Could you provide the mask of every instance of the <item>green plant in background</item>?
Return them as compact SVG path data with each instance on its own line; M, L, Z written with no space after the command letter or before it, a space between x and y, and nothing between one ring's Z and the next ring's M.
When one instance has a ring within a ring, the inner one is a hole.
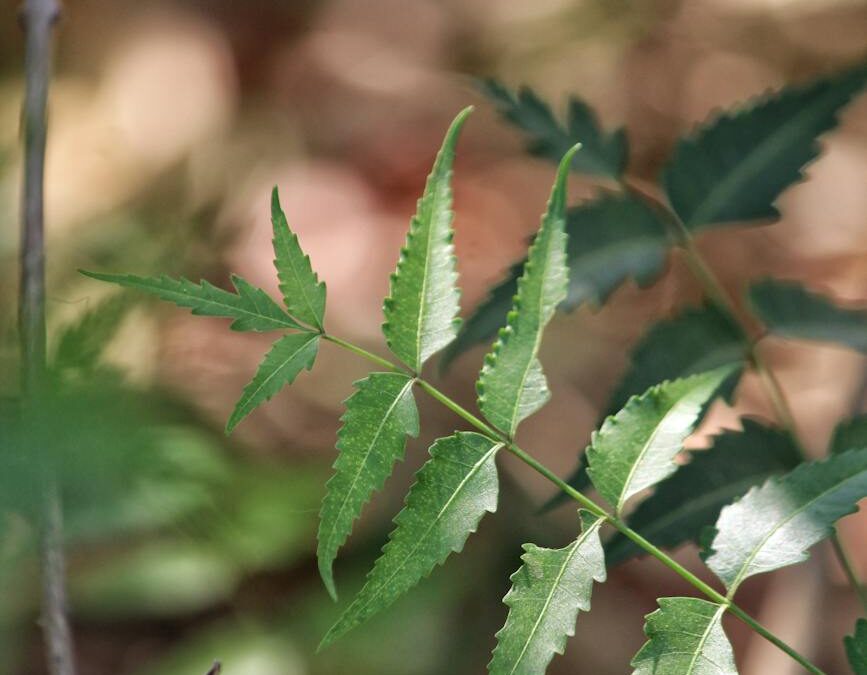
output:
M669 205L636 193L622 177L627 152L624 132L604 134L587 106L574 100L564 129L539 99L526 90L516 96L493 82L486 89L510 119L530 134L532 152L560 160L546 211L526 257L459 331L459 293L452 245L451 176L457 138L470 109L463 111L450 127L422 195L385 302L383 333L395 360L380 357L325 330L325 290L288 225L274 190L272 204L275 262L285 309L245 281L234 277L235 293L183 280L86 272L94 278L149 292L200 314L231 318L233 330L280 331L229 419L228 430L314 363L321 340L332 342L383 369L356 383L356 391L347 401L337 445L339 452L320 513L318 564L327 590L337 598L332 566L362 509L402 457L407 437L420 433L415 391L428 394L473 427L434 442L367 582L321 641L324 647L394 602L464 545L485 513L497 511L498 487L497 454L510 452L578 503L577 538L558 550L527 544L505 602L509 609L488 669L494 674L542 673L574 632L578 611L589 611L593 583L605 581L606 567L635 553L650 554L705 596L659 599L660 609L647 617L647 642L632 661L635 672L662 675L736 673L734 654L722 627L722 616L731 613L814 674L823 672L735 604L735 593L746 578L806 560L808 548L833 535L835 523L867 496L867 435L862 418L842 423L828 459L806 462L785 399L754 346L766 333L744 320L695 249L692 233L714 224L775 217L774 200L817 153L815 137L834 126L836 113L864 86L867 70L864 66L806 87L788 89L711 122L680 143L663 174ZM648 285L660 274L670 245L680 246L707 290L709 304L655 327L636 350L634 360L587 452L588 466L575 485L592 483L608 508L558 477L514 442L519 423L545 405L550 395L538 355L543 332L558 307L601 302L629 275ZM751 287L751 305L770 331L789 337L833 340L864 349L865 313L846 309L790 283L768 280ZM744 368L755 368L768 386L784 427L782 431L745 419L742 432L726 432L692 462L680 467L685 442L716 398L731 397ZM479 417L438 390L423 373L428 358L444 349L446 362L472 344L494 336L477 381ZM567 207L566 182L570 169L622 182L621 189L576 207ZM704 560L726 588L720 593L661 550L692 538L704 544ZM844 642L855 673L864 673L864 621ZM652 487L656 491L628 516L629 508ZM616 530L603 548L602 528ZM846 566L855 587L863 594L851 566Z

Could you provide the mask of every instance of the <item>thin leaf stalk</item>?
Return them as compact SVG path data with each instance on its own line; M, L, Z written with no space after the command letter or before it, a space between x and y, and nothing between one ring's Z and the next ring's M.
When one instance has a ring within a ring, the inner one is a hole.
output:
M498 431L488 425L424 379L416 376L416 382L425 392L494 441L503 444L508 451L552 483L587 510L596 516L604 519L624 535L708 598L724 607L758 634L776 646L813 675L827 675L807 659L723 595L632 529L624 522L607 511L594 501L564 481L551 470ZM387 365L398 372L404 372L404 369L349 342L332 336L322 337L378 365Z

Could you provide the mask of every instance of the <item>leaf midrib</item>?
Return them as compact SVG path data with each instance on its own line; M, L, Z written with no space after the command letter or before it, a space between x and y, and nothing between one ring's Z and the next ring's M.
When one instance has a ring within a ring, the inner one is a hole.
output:
M701 654L701 652L709 637L712 629L722 614L725 610L725 606L720 605L719 607L712 617L701 637L688 668L686 675L691 675L696 664Z
M289 243L293 238L298 249L298 253L303 260L305 255L300 248L300 243L297 236L289 230L288 223L282 223L280 229L280 234L281 242L285 248L290 269L295 279L296 284L307 307L310 312L314 324L320 331L323 327L318 313L314 308L308 295L309 287L302 279L297 268L295 261L295 256L290 249L291 247ZM311 268L311 272L314 282L312 288L319 289L320 283ZM284 301L287 300L284 293ZM277 258L281 258L278 253Z
M819 96L815 101L813 106L808 107L780 127L773 133L753 147L753 151L723 179L717 182L708 195L699 205L688 219L689 225L699 225L704 223L708 217L717 211L721 205L732 199L732 195L737 192L738 186L762 169L765 154L772 155L776 154L780 146L785 146L790 129L797 131L803 121L813 117L817 112L816 108L825 104L827 96Z
M270 373L260 384L257 388L244 398L245 406L249 401L254 399L265 386L269 382L276 377L278 373L313 341L317 339L318 335L314 335L303 343L276 367Z
M509 675L513 675L524 657L528 648L534 637L552 599L569 564L589 535L597 531L597 525L603 519L599 519L591 526L577 539L568 552L566 559L561 567L542 608L539 613L532 629L526 640L524 645Z
M650 436L643 446L639 454L633 463L628 473L620 492L616 506L616 513L620 514L621 510L629 497L626 496L640 464L649 451L662 427L671 414L679 407L687 396L684 396L675 402L662 417L658 424L656 424Z
M416 543L403 558L400 563L386 579L381 583L376 591L360 608L365 609L378 598L384 588L388 587L391 581L405 566L425 540L433 528L439 521L469 480L478 472L483 464L497 451L505 444L497 443L480 458L452 492L452 494L424 532L418 539Z
M413 384L414 380L408 378L406 383L402 388L380 421L379 425L373 438L368 446L361 464L344 496L343 501L340 506L334 520L327 540L330 546L339 522L347 503L368 460L378 439L391 415L403 398L407 391Z
M744 562L729 588L729 597L733 596L735 592L744 579L747 571L755 558L766 544L768 540L789 522L812 505L829 494L841 489L849 482L861 477L867 470L862 468L862 470L827 489L823 491L794 511L788 516L778 523L761 541L753 550L749 556ZM806 549L802 548L801 550L802 554Z
M541 343L543 332L544 295L545 277L550 267L552 250L555 245L554 240L558 232L564 233L565 217L557 215L550 221L551 229L548 234L548 239L539 282L540 287L536 311L536 321L534 341L532 350L524 368L517 391L518 395L512 410L509 432L510 436L514 435L520 420L517 419L521 406L526 380L532 367L536 360ZM562 223L561 227L555 228L558 218ZM513 338L518 334L515 330Z

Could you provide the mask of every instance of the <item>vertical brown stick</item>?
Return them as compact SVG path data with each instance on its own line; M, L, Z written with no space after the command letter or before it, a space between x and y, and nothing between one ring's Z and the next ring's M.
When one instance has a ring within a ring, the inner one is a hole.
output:
M24 415L35 405L39 405L39 396L45 379L46 357L44 224L44 173L47 127L46 112L52 60L52 28L60 13L59 0L25 0L20 13L26 40L25 67L25 96L23 110L24 138L24 164L20 261L19 326L21 349L21 378ZM43 530L43 592L42 625L45 637L48 666L52 675L74 675L75 669L72 642L66 611L65 566L64 562L61 501L53 475L47 472L44 488L45 508Z

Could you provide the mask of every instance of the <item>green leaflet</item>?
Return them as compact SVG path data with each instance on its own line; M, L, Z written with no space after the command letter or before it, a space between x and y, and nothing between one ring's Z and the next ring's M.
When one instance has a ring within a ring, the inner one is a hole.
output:
M513 585L503 601L510 609L505 625L496 635L498 642L488 668L489 672L498 675L543 675L555 653L562 654L568 637L574 635L578 611L590 611L590 599L593 582L603 582L606 577L605 562L598 531L605 520L581 511L582 532L576 540L567 547L556 550L541 548L531 544L524 544L523 566L510 577Z
M451 178L457 140L463 125L472 108L463 109L451 124L427 181L423 195L418 202L416 215L412 218L406 244L401 252L396 271L391 278L390 296L385 300L383 311L385 319L382 329L389 347L393 353L416 373L420 372L425 360L456 338L460 324L456 266L453 247Z
M413 379L407 375L396 373L374 373L355 383L357 390L346 402L346 411L342 418L343 425L338 433L338 457L334 464L335 473L327 483L327 492L321 507L317 554L320 573L328 592L336 599L332 567L338 551L349 535L354 521L373 492L380 489L391 472L395 461L402 459L407 435L416 437L419 432L418 414L412 392Z
M854 449L867 448L867 414L863 414L853 418L840 422L835 429L830 444L829 452L832 454L839 454Z
M53 368L72 368L90 370L96 366L104 350L116 334L133 303L126 294L116 294L100 302L62 330L54 353Z
M272 191L271 206L273 233L274 264L278 275L279 285L286 307L293 316L322 331L326 299L326 287L313 270L308 256L302 250L297 236L291 230L280 204L277 186Z
M577 156L572 168L576 172L618 179L625 168L628 150L626 134L622 128L606 134L589 106L573 96L569 101L566 127L562 127L554 116L549 106L544 102L528 87L521 87L516 94L494 79L486 79L479 82L480 91L494 103L501 115L529 136L527 145L529 153L557 162L574 145L580 142L583 148L581 154Z
M597 306L603 305L611 293L627 278L632 277L644 288L654 282L663 269L668 245L667 235L655 212L642 201L628 194L605 194L591 201L568 210L566 223L567 241L567 265L569 269L569 283L567 295L560 308L569 311L587 302ZM511 307L524 262L512 266L505 278L490 290L488 298L481 303L463 326L456 340L447 349L440 364L442 370L456 357L479 342L491 339L503 323ZM585 153L583 147L576 159Z
M854 635L844 637L844 644L849 663L855 675L867 675L867 619L860 618L856 623Z
M147 292L181 307L190 308L195 315L230 318L234 320L230 328L237 331L265 331L303 328L286 314L268 294L237 276L232 275L232 281L237 293L232 293L216 287L204 280L197 284L183 278L177 280L164 276L149 278L130 275L107 274L82 271L88 277Z
M589 463L588 474L599 493L615 507L615 512L620 515L627 500L639 492L656 484L676 471L677 467L673 460L683 449L683 442L695 429L709 404L726 382L737 370L731 366L725 366L708 372L654 386L639 397L633 397L619 413L606 419L600 429L592 434L590 445L586 452Z
M839 307L831 300L821 295L807 290L799 282L781 281L767 279L753 284L749 291L750 302L755 312L773 333L787 338L838 343L863 352L867 352L867 310L847 309Z
M760 487L754 488L738 501L724 508L716 524L716 532L705 560L732 594L747 577L804 561L811 546L830 535L837 520L857 510L857 502L867 495L867 448L832 456L824 461L803 464L784 476L770 479Z
M677 597L658 599L660 608L646 617L645 633L649 640L636 655L630 664L635 668L632 675L738 675L731 645L723 630L721 621L726 607L697 598Z
M756 100L739 109L724 113L679 142L663 173L663 182L671 204L688 229L695 230L712 224L777 218L778 212L773 203L786 188L801 179L802 168L819 154L816 138L837 125L837 114L864 86L867 75L867 66L860 65L845 72L798 87L788 87L779 92Z
M667 380L680 378L729 364L742 363L745 357L744 337L739 327L712 305L695 309L688 309L673 317L654 324L633 349L631 355L631 364L612 395L607 408L607 414L614 414L624 406L631 396L639 394L655 384Z
M750 487L760 484L770 477L793 469L801 462L801 455L788 434L765 426L749 419L743 419L743 431L727 431L715 437L712 447L707 450L690 453L691 461L657 486L654 494L644 500L627 519L629 526L657 546L672 548L689 540L698 542L704 528L713 525L723 507L744 494ZM606 559L609 565L616 564L643 551L622 534L618 534L606 544Z
M251 382L246 386L227 423L226 433L230 433L240 421L261 404L274 396L285 385L291 384L303 368L311 369L317 354L319 343L319 335L307 333L294 333L282 337L275 342L261 363Z
M431 459L417 472L417 480L407 496L404 509L395 517L396 528L392 531L380 557L369 574L365 585L335 625L328 632L319 647L325 646L389 605L431 572L436 565L442 564L451 552L459 552L470 534L475 531L484 513L496 511L498 484L495 454L503 446L477 433L459 432L452 436L437 440L430 449Z
M566 264L565 206L566 202L566 180L571 159L578 148L574 147L564 156L559 167L546 212L543 216L541 226L529 251L523 274L519 280L513 308L508 315L506 324L486 358L477 383L479 409L492 424L512 436L521 421L544 405L550 396L542 369L537 357L544 329L557 307L565 299L568 280Z

